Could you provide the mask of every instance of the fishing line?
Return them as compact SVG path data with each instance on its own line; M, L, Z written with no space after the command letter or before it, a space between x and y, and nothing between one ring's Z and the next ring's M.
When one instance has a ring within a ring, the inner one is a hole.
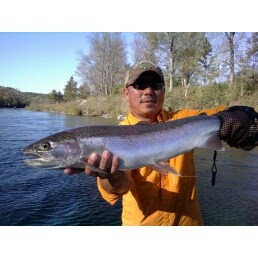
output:
M211 170L212 174L212 178L211 182L212 186L214 186L216 181L217 168L216 164L217 152L215 149L213 157L213 164ZM179 177L190 178L196 177L201 178L207 178L209 177L201 176L185 176L182 175Z

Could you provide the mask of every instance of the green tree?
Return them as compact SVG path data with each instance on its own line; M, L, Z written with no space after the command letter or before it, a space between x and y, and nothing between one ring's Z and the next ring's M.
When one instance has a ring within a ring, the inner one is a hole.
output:
M63 99L63 94L59 91L57 92L56 90L52 90L50 94L49 93L48 98L53 102L58 102L60 103Z
M194 75L199 77L204 76L203 81L208 81L204 78L208 76L209 60L208 56L211 51L211 45L205 35L205 33L196 33L162 32L158 33L154 32L149 32L147 33L141 33L139 37L135 37L134 47L138 41L138 50L135 46L134 49L138 51L135 56L140 57L140 46L142 49L143 57L150 57L153 62L158 64L165 69L165 75L168 79L168 89L170 92L173 88L173 83L178 77L185 89L185 95L187 95L187 90L190 84L190 81Z
M201 71L205 64L205 60L211 51L211 46L206 37L205 38L205 33L190 32L190 33L179 33L177 52L175 59L175 63L177 75L181 78L181 84L184 89L184 95L186 99L188 93L188 89L192 82L200 80ZM206 68L208 68L207 65L206 63Z
M27 103L27 102L25 98L24 93L16 89L10 87L6 87L0 86L0 107L25 107Z
M124 81L124 74L127 69L126 58L126 46L124 41L120 33L103 32L105 33L92 33L89 39L89 43L90 49L88 55L81 54L80 61L76 71L76 74L81 77L82 81L87 84L92 92L96 92L102 95L107 95L112 93L112 89L115 85L120 84Z
M253 87L257 86L258 80L258 69L257 65L258 61L258 34L257 32L253 32L251 37L248 41L248 45L247 56L249 67L249 82Z
M145 33L136 33L133 44L134 54L134 58L136 62L143 60L147 60L160 65L160 66L165 68L169 83L168 90L171 91L173 87L174 75L174 66L177 48L177 39L179 33L173 32L149 32Z
M159 64L162 66L166 68L166 73L168 76L169 85L168 88L169 91L172 91L175 71L175 62L179 45L178 42L179 37L180 33L174 32L162 32L160 33L147 33L147 37L156 51L156 56L160 57L159 58Z
M59 92L58 90L57 94L57 98L56 98L59 103L63 101L63 95L60 90Z
M133 55L133 59L134 63L145 60L153 63L157 63L158 61L158 57L157 59L156 53L158 45L159 33L146 33L140 32L142 33L135 33L133 42L132 43Z
M228 41L228 45L230 54L229 62L230 72L229 81L229 85L232 86L234 81L235 65L235 41L234 43L235 32L225 32Z
M247 41L247 48L244 56L240 59L239 64L240 68L235 77L237 81L240 85L240 92L242 98L248 91L249 91L253 92L257 86L258 80L258 71L257 67L258 55L258 33L256 32L255 31Z
M69 101L73 100L78 96L78 92L77 83L74 79L72 75L70 79L65 86L64 91L64 95L63 97L65 101Z
M87 96L91 95L91 91L89 86L85 83L84 83L79 87L78 92L79 97L84 99L88 97Z
M200 80L204 85L208 84L208 83L214 76L213 77L214 71L213 67L214 69L213 62L214 64L214 59L215 58L211 57L212 48L210 43L206 37L203 46L203 50L201 54L200 52L201 57L199 61L200 65Z
M56 102L57 91L56 90L52 90L51 93L48 94L48 97L51 102Z

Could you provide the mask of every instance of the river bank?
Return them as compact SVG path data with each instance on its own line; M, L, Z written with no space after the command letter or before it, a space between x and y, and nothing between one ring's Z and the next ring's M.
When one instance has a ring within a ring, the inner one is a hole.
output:
M122 95L113 95L109 96L90 96L86 99L82 99L78 98L73 101L57 103L38 103L32 101L30 105L25 108L28 110L34 111L53 112L60 113L70 115L76 115L97 117L108 118L117 118L127 112L127 104L125 100Z
M166 92L165 97L164 108L168 110L177 110L186 108L199 109L213 108L213 107L221 105L229 106L238 105L247 105L253 107L258 111L258 87L252 90L245 89L244 91L239 87L235 87L231 88L223 86L202 86L198 87L196 86L189 88L187 99L186 97L185 99L184 92L181 87L174 88L172 92ZM128 113L128 104L125 98L120 94L115 95L101 96L100 95L90 96L85 99L81 99L79 98L73 101L57 103L50 103L34 101L31 101L30 105L25 108L34 111L40 111L61 113L71 115L93 116L97 116L105 118L115 118L119 119Z

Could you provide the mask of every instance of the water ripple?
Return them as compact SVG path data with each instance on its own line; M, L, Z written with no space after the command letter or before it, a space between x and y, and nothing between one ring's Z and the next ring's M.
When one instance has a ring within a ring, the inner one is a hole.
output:
M0 109L0 188L0 225L121 225L121 200L112 206L105 202L100 195L96 186L96 178L80 175L68 176L58 170L49 170L33 169L25 166L23 160L22 149L27 145L41 138L56 132L84 125L91 124L114 123L114 121L102 120L95 118L91 119L77 116L67 116L59 114L8 109ZM218 154L218 168L217 183L213 188L210 184L210 177L213 152L198 150L195 156L197 162L196 166L198 175L206 176L207 178L197 178L197 189L204 221L206 225L258 225L258 158L258 150L247 152L231 149L226 146L226 152Z

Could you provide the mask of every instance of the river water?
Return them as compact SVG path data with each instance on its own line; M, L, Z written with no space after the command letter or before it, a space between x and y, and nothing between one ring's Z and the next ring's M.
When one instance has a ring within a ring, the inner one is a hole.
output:
M74 116L42 112L33 112L22 109L0 109L0 225L121 225L121 200L112 207L101 198L96 186L96 178L81 174L70 176L66 175L60 170L51 170L35 169L25 166L23 162L24 158L21 151L27 145L41 138L56 132L76 127L93 124L113 124L117 122L112 120ZM227 151L218 154L217 162L218 172L215 186L211 186L210 179L213 152L204 150L195 151L196 166L197 174L208 178L197 178L197 189L205 225L258 225L258 147L250 153L226 147Z

